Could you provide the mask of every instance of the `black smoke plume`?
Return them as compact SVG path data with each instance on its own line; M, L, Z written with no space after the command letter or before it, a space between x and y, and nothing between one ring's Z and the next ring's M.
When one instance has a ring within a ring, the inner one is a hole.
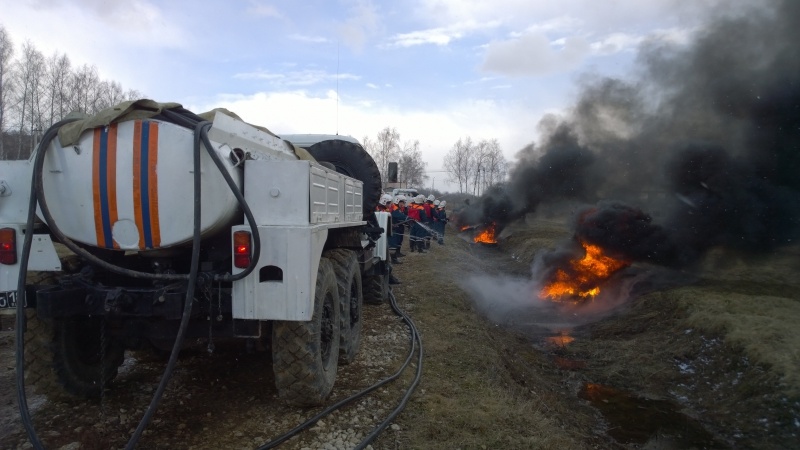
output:
M566 117L546 117L539 125L543 137L540 145L530 145L521 151L507 183L489 190L463 219L474 224L498 222L498 229L527 213L533 212L542 204L576 200L593 205L577 215L575 236L629 261L646 261L669 266L682 266L696 260L711 247L722 246L761 253L795 241L800 234L800 50L800 0L764 0L725 16L723 10L715 21L702 27L688 46L653 41L640 47L636 76L629 80L589 77L583 82L581 98Z

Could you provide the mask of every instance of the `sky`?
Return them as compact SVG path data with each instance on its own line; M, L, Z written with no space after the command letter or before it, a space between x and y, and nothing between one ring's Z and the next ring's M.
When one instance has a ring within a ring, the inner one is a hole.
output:
M265 126L278 134L311 133L339 134L372 139L386 126L397 128L402 142L418 140L429 175L428 185L444 191L454 189L443 169L443 158L459 138L497 139L507 160L513 164L518 150L537 141L537 125L544 115L566 113L578 95L581 80L595 76L626 78L635 72L638 45L654 40L685 44L708 19L737 7L747 0L502 0L484 1L462 0L227 0L0 0L0 22L18 47L27 40L47 56L65 52L74 66L95 65L102 79L113 80L154 100L178 102L197 113L224 106L249 122Z

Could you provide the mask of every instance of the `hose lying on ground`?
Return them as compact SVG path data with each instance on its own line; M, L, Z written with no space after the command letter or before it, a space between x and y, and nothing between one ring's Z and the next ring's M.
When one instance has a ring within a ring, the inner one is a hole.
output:
M421 377L423 358L423 350L421 338L414 322L397 304L395 296L390 288L389 294L390 304L393 310L397 315L402 317L409 329L410 335L410 349L405 361L395 373L384 379L352 395L333 404L286 433L257 448L257 450L265 450L274 448L297 435L302 431L312 426L321 419L350 403L368 394L382 386L398 378L411 363L414 353L418 352L416 373L413 380L397 407L360 442L356 449L363 449L373 441L397 416L404 408L420 381Z

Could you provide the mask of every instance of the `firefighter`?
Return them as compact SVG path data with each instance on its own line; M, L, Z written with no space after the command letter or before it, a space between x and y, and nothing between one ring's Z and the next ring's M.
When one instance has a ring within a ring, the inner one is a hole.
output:
M379 200L378 204L376 206L376 212L389 212L389 206L392 200L392 196L387 194L383 194ZM390 261L387 261L389 276L389 283L394 285L401 284L401 281L393 275L393 271L392 264L403 264L394 257L390 257ZM392 238L390 237L387 245L391 246L391 242Z
M411 204L408 209L408 217L413 219L410 236L410 246L411 252L416 251L420 253L426 253L424 249L424 243L425 231L420 224L427 219L423 205L425 198L423 195L418 195Z
M380 198L378 203L376 206L376 212L389 212L388 207L392 199L392 196L388 194L383 194Z
M425 231L423 239L424 243L424 248L429 250L432 237L431 229L432 230L434 226L434 210L433 203L435 200L435 198L431 193L423 203L423 208L424 208L427 219L423 220L423 224L429 229Z
M440 200L436 199L438 200L434 200L432 209L433 221L434 239L438 241L440 240L442 224L440 220L439 214L440 208L439 210Z
M448 221L447 216L445 209L446 205L446 201L442 200L439 204L438 212L439 226L439 237L438 244L444 245L444 237L446 225Z
M391 214L393 226L392 229L392 235L390 239L389 248L394 251L391 255L391 259L394 264L401 264L398 258L405 255L400 252L403 240L404 232L407 223L408 217L405 213L405 201L406 199L404 195L399 195L394 198L389 210Z

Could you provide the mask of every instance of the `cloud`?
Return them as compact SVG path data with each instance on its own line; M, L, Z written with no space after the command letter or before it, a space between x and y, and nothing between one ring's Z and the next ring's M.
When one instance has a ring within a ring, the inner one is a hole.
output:
M548 40L545 35L538 33L527 33L517 38L491 42L486 48L485 58L481 67L483 71L498 73L511 76L517 76L540 75L550 73L566 71L577 67L591 51L590 43L586 39L579 37L569 37L555 43Z
M331 42L327 38L320 36L313 36L298 34L292 34L287 37L293 40L310 43L324 43Z
M38 49L46 54L66 51L70 57L90 61L96 55L106 54L112 48L124 45L151 48L186 48L191 40L187 31L165 16L164 11L153 3L143 0L134 0L123 2L96 0L36 0L32 2L3 2L3 17L15 19L3 24L17 41L30 39ZM105 39L96 39L103 35Z
M368 83L365 85L371 89L380 89L379 86L376 85L372 83Z
M222 106L236 113L248 122L265 126L277 134L314 133L350 135L360 140L365 136L375 137L379 131L388 126L396 127L403 139L419 139L423 156L429 170L441 170L444 156L458 139L470 136L474 139L498 139L507 159L511 159L522 147L537 139L533 125L543 115L550 112L527 105L474 99L459 99L435 108L400 108L377 97L344 97L337 100L336 92L332 90L316 95L304 90L288 90L280 92L262 92L250 95L220 95L186 107L194 111L205 111ZM444 186L445 174L436 173L436 186ZM383 91L368 91L376 95Z
M362 51L367 40L375 35L381 27L381 22L376 8L370 0L356 0L354 5L351 9L351 16L339 25L338 30L340 37L345 44L354 51L358 52Z
M277 86L310 86L329 81L356 80L360 80L361 76L347 73L329 73L323 70L317 70L307 69L307 70L280 72L273 72L266 70L238 73L234 75L234 79L249 80L257 80L268 81Z
M246 10L249 15L253 15L263 17L270 17L282 19L284 18L283 14L273 5L260 1L250 0L249 5Z
M390 47L409 47L419 45L431 44L438 45L447 45L452 41L460 39L474 32L494 28L500 25L500 21L481 22L469 21L452 24L448 26L397 34L390 38Z

